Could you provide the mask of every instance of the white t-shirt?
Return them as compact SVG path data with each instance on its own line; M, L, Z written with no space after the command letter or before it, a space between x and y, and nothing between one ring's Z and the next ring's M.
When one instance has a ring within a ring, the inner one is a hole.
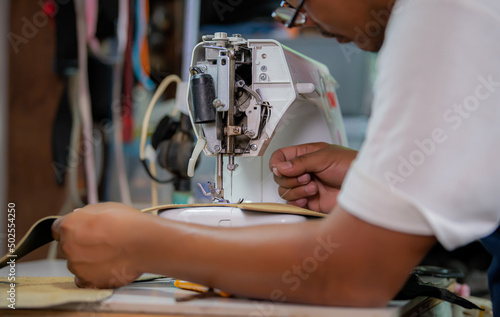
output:
M422 235L434 235L449 250L491 234L500 225L500 0L398 0L385 33L385 42L379 55L378 66L379 74L376 82L372 116L369 123L366 139L344 182L338 203L352 214L370 223L396 231Z

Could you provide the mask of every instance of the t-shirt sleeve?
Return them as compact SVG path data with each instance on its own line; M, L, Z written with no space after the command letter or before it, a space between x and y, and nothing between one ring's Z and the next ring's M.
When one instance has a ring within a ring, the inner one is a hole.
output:
M344 182L338 200L340 205L352 214L370 223L397 231L422 235L434 235L449 250L491 234L500 224L500 40L500 6L496 0L401 0L396 3L386 33L386 39L378 58L378 76L375 86L373 107L365 141Z

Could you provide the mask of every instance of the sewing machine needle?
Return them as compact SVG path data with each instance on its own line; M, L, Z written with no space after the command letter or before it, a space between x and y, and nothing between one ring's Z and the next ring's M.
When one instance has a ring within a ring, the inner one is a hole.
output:
M217 157L217 173L216 188L218 192L219 196L218 198L224 199L223 198L223 154L221 153L219 153Z
M233 193L233 172L236 167L235 163L234 162L234 155L230 155L229 157L229 161L228 168L230 172L230 200L232 203L233 199L232 195Z

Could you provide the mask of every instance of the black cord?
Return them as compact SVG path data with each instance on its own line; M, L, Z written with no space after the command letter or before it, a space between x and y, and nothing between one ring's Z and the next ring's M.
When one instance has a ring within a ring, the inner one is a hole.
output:
M146 160L144 160L140 159L140 160L146 171L149 177L158 183L164 184L173 182L176 178L177 177L170 178L172 179L165 180L161 180L152 175L151 171L150 171L147 163Z

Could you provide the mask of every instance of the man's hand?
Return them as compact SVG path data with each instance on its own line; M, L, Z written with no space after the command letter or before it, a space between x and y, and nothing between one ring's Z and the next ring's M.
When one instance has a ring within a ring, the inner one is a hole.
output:
M277 150L271 157L269 165L274 174L274 178L279 187L279 194L290 204L325 213L330 212L336 204L339 191L350 165L357 155L357 151L352 150L344 147L325 143L312 143L301 145L288 147Z
M59 249L68 260L68 268L75 276L75 282L79 287L98 288L114 288L129 284L142 274L137 268L139 259L134 255L133 247L137 245L133 240L139 239L134 233L135 226L142 217L147 217L135 209L118 203L104 203L100 204L89 205L55 221L52 227L52 234L55 240L59 241Z

